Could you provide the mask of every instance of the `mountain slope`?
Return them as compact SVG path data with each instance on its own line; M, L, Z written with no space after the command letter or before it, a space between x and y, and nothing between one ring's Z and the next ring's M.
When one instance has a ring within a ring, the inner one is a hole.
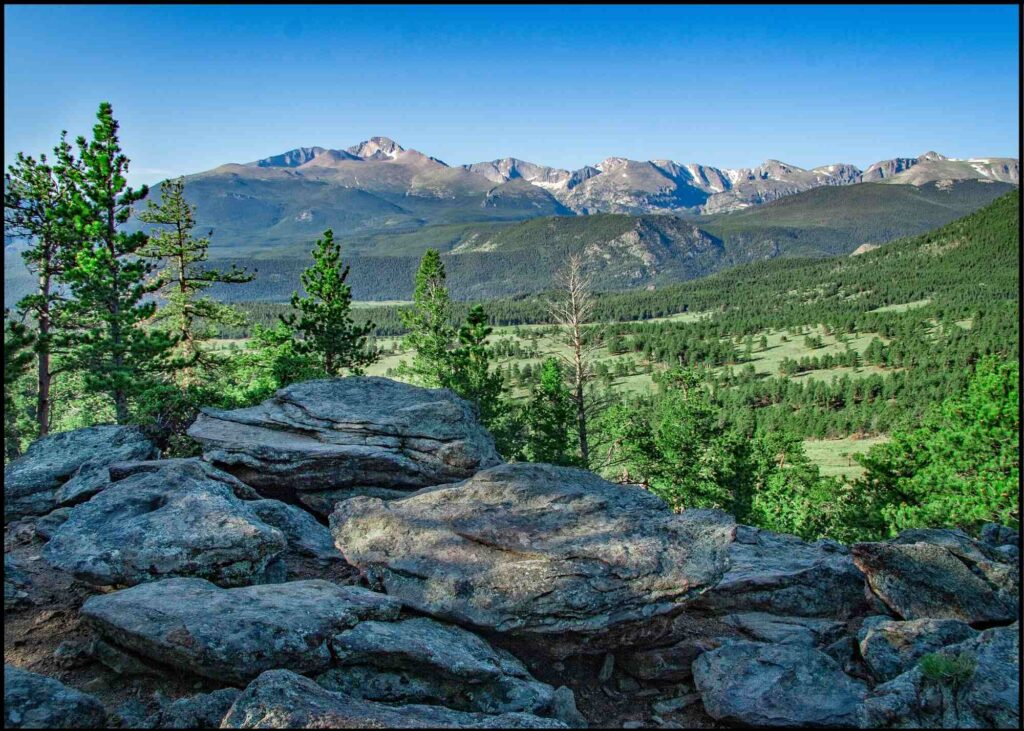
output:
M1012 188L1006 184L963 181L944 187L870 184L813 189L759 208L693 220L666 215L631 216L618 214L541 218L518 223L495 223L434 226L395 235L372 234L344 241L354 295L357 299L408 299L418 257L427 246L441 249L447 268L454 297L483 299L542 291L550 286L552 274L572 251L586 254L600 290L645 288L698 278L740 264L783 257L845 255L868 243L876 244L930 230L978 209ZM307 260L308 245L291 248L289 257L259 259L260 277L255 283L220 292L237 300L285 300L295 286Z

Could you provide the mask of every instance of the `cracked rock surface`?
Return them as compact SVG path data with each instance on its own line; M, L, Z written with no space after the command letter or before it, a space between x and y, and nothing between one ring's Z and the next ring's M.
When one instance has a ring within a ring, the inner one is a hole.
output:
M680 609L680 602L715 584L726 570L726 554L736 528L731 517L718 511L694 510L675 515L660 498L639 488L612 484L587 471L548 465L520 463L494 467L456 485L433 488L393 502L359 496L340 503L330 520L336 543L349 562L365 572L372 584L421 612L471 627L536 639L548 653L595 652L624 643L636 643L660 629L658 619Z
M476 420L469 404L447 389L424 389L379 377L352 377L309 381L288 386L258 406L230 411L205 408L187 433L203 445L204 458L260 490L323 491L362 486L409 490L459 480L501 462L491 436Z
M970 624L1014 621L1019 613L1019 563L993 551L984 543L975 541L958 529L918 529L904 531L896 538L884 543L859 543L851 547L854 561L864 573L871 589L885 605L900 617L907 620L928 618L961 620Z

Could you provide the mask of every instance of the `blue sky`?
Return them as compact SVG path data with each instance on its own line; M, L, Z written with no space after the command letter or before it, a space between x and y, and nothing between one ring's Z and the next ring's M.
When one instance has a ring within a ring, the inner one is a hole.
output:
M4 164L19 150L34 153L51 149L62 129L85 134L101 99L113 103L136 182L154 182L169 175L201 171L226 162L244 162L299 146L344 147L378 134L456 165L510 156L571 169L612 156L697 162L726 167L752 166L770 157L806 167L841 161L865 166L879 159L936 150L953 157L1018 155L1018 7L1008 6L805 6L387 7L269 6L5 7Z

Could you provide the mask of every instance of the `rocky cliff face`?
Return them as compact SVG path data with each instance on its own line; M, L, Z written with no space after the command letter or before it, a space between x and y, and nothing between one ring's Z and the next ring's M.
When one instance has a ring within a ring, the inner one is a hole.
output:
M88 430L58 436L82 455L34 449L8 468L4 497L34 496L5 529L5 727L410 727L523 728L681 726L941 727L1010 728L1019 726L1019 533L993 524L976 539L952 529L907 531L891 541L845 546L826 540L813 543L742 525L720 511L692 510L677 514L641 488L612 484L586 471L536 464L501 464L467 405L448 391L420 389L380 379L352 378L295 384L256 408L206 413L193 429L206 458L154 460L140 434L101 445ZM87 461L89 490L68 505L52 498L79 478Z

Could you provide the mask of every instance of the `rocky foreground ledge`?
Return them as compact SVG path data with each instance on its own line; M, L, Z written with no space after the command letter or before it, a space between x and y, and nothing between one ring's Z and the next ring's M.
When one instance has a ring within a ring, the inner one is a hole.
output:
M5 727L285 728L290 727L440 727L463 728L658 727L1015 728L1019 726L1019 532L991 524L975 539L955 529L909 530L891 541L844 546L827 540L812 543L742 525L718 510L675 512L638 487L613 485L586 471L536 464L503 464L467 404L446 389L427 390L373 377L297 383L252 410L206 411L189 431L205 450L203 459L157 459L153 446L135 428L104 426L49 436L5 469Z

